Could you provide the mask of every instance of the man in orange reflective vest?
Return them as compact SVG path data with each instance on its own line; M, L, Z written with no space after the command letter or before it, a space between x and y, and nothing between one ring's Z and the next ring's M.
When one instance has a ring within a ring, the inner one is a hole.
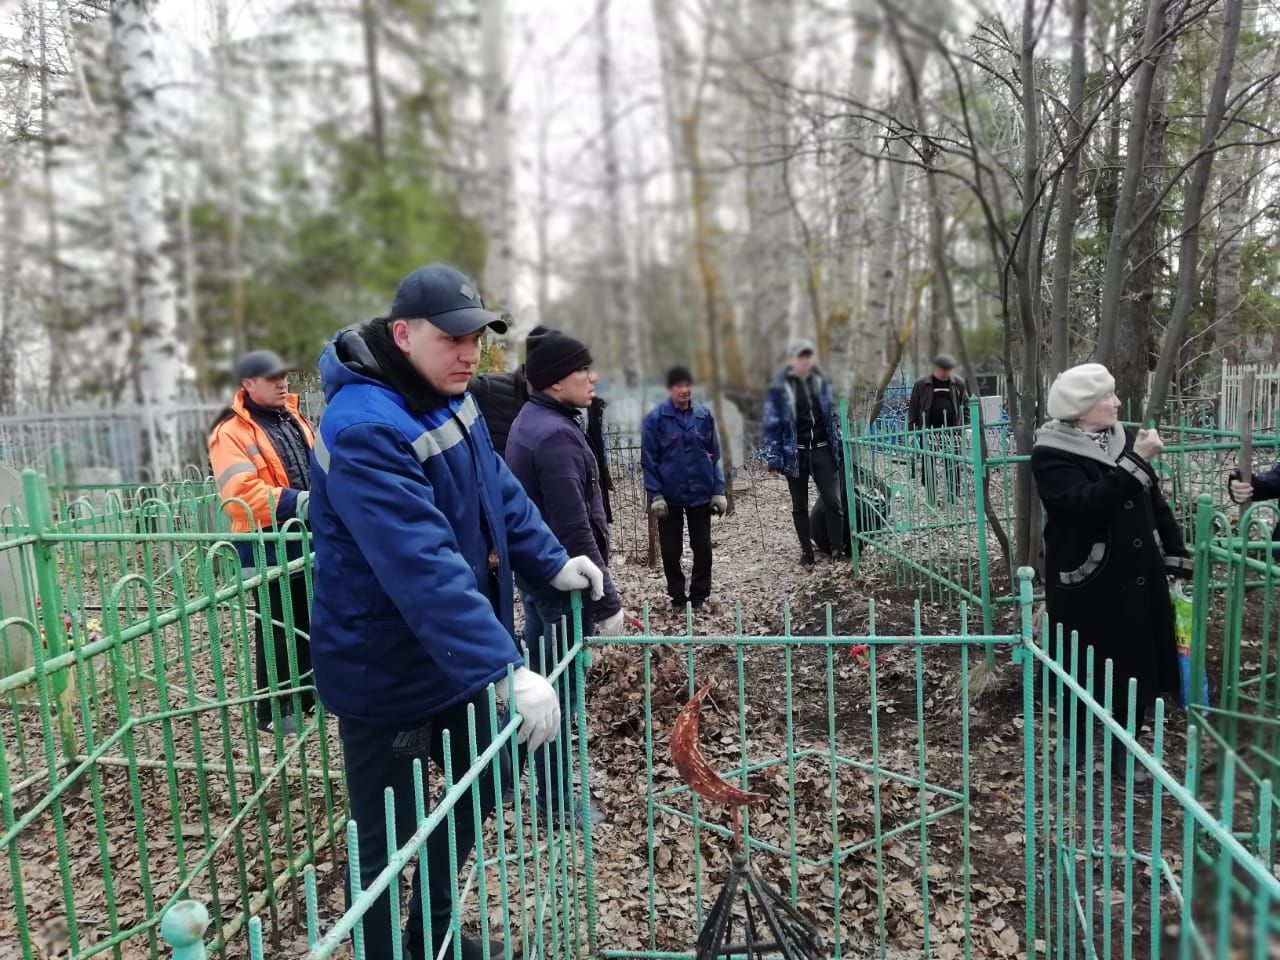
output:
M289 393L287 377L291 369L272 351L256 350L239 359L234 371L242 387L213 425L208 442L210 462L234 532L270 529L296 517L305 521L310 478L310 452L315 433L299 411L297 396ZM254 591L256 647L256 693L286 691L301 686L311 687L310 608L302 569L268 582L265 590L268 606L263 609L263 590ZM309 712L315 700L311 690L292 696L260 699L256 705L259 730L272 730L272 700L280 699L281 733L296 733L295 705ZM236 544L245 572L255 571L254 543L244 540ZM301 545L290 543L284 563L301 555ZM268 628L272 638L273 662L268 662L264 640ZM273 544L268 544L265 559L269 567L277 563ZM286 601L293 621L293 632L286 630ZM295 655L296 672L290 667L290 649Z

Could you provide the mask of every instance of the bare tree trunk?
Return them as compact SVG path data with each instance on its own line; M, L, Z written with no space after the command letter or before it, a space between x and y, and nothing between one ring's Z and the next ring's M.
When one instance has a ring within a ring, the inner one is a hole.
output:
M1035 55L1037 18L1035 0L1025 0L1021 27L1021 89L1023 116L1023 166L1021 231L1015 253L1018 307L1022 336L1022 388L1018 396L1016 425L1019 452L1030 454L1039 420L1040 400L1039 358L1040 354L1039 324L1035 306L1040 277L1036 245L1039 234L1039 198L1040 178L1039 115ZM1015 566L1037 565L1041 532L1039 503L1029 463L1020 463L1016 477L1017 489L1015 544Z
M488 308L500 310L513 304L515 275L514 242L514 172L511 141L510 88L507 79L508 70L506 7L504 0L481 0L480 17L483 56L482 91L483 106L486 200L484 221L488 246L482 281L483 297ZM525 332L520 325L513 323L508 335L509 348L506 359L509 369L519 367L518 352L514 347Z
M866 121L851 117L844 126L843 141L836 150L839 160L835 186L836 198L835 247L824 327L828 372L841 390L848 390L853 374L853 318L861 311L863 289L862 276L863 264L861 233L866 220L865 183L868 166L864 160L868 139ZM875 4L869 0L853 0L852 11L856 35L848 100L856 101L869 96L880 46L881 18Z
M22 309L20 305L24 257L23 252L26 226L24 188L25 146L31 136L30 79L36 63L36 14L32 0L23 0L21 8L20 62L17 67L14 94L13 133L8 143L4 144L0 172L4 182L3 205L3 280L0 289L0 411L12 410L17 400L17 354L18 330Z
M376 9L379 0L361 0L361 22L365 61L365 69L369 93L374 151L380 168L385 168L387 156L386 143L385 117L379 69L379 15Z
M1242 357L1239 331L1240 281L1250 198L1259 167L1260 152L1247 147L1234 147L1224 153L1218 192L1220 198L1217 261L1214 280L1215 284L1213 329L1215 350L1226 363L1236 365L1242 363ZM1256 32L1257 6L1249 3L1243 10L1241 29L1242 37L1250 37ZM1216 366L1215 383L1220 377L1220 367ZM1268 110L1274 94L1269 93L1267 99Z
M1149 0L1142 40L1142 61L1135 74L1124 177L1118 198L1103 278L1096 359L1107 366L1114 365L1120 310L1120 298L1123 291L1128 248L1135 207L1146 151L1146 140L1149 123L1152 87L1158 58L1157 47L1161 45L1167 0Z
M1159 357L1145 419L1158 420L1162 415L1190 313L1198 291L1200 220L1215 153L1212 149L1222 130L1226 99L1229 91L1241 26L1242 0L1225 0L1225 17L1219 51L1220 56L1200 139L1200 150L1187 191L1179 253L1178 291Z
M1128 268L1122 284L1123 294L1119 305L1121 321L1117 328L1115 356L1110 368L1116 379L1116 392L1124 404L1123 417L1136 420L1141 415L1153 350L1152 330L1156 281L1159 266L1157 249L1160 245L1160 225L1158 216L1149 216L1132 228L1126 254ZM1167 111L1168 99L1169 66L1174 45L1171 41L1158 51L1149 109L1143 172L1136 198L1136 211L1148 210L1157 201L1166 185L1164 146L1169 123Z
M231 88L230 53L231 36L228 25L227 0L219 0L216 10L217 45L215 55L215 66L223 126L219 140L220 156L225 189L226 222L224 236L228 290L228 322L233 356L242 356L248 349L245 310L245 272L241 248L243 217L241 198L243 170L242 155L244 138L243 117Z
M48 398L55 404L64 398L63 369L67 320L64 296L58 204L53 181L54 159L54 139L50 134L51 90L49 57L48 16L42 15L39 19L40 70L40 98L42 133L42 184L46 232L45 252L49 273L48 288L50 292L45 321L50 348Z
M192 369L197 397L203 398L210 395L211 387L206 339L199 317L197 288L199 271L191 225L191 201L193 173L189 179L185 176L180 199L179 222L179 240L182 257L182 311L184 315L183 336L188 346L188 356Z
M1066 149L1068 154L1062 174L1053 274L1051 359L1049 372L1051 379L1070 365L1070 285L1074 238L1078 213L1077 189L1080 161L1085 64L1085 40L1089 0L1073 0L1071 11L1071 58L1069 71L1068 116L1066 135Z
M792 0L749 0L737 32L737 46L746 65L741 76L747 120L747 138L745 180L748 223L745 251L750 295L745 326L752 341L766 349L757 349L750 377L758 382L766 379L776 359L771 350L783 339L810 338L818 333L811 322L803 322L802 259L798 250L798 229L788 183L791 144L784 90L791 76Z
M125 209L140 313L134 320L139 395L146 427L147 459L156 479L179 468L176 436L174 425L181 369L176 334L176 310L164 209L164 183L160 152L160 112L156 97L156 66L154 4L148 0L120 0L114 9L120 46L121 138L125 167L127 203Z
M661 69L669 151L675 171L675 206L679 223L685 226L685 236L676 239L675 248L690 254L680 275L687 287L688 300L698 312L691 320L693 373L700 379L710 380L712 361L708 318L703 315L705 299L698 294L700 279L698 274L696 228L691 214L695 207L693 177L687 150L686 124L693 98L690 57L673 0L651 0Z
M623 231L624 219L617 141L617 111L614 93L614 74L609 20L610 0L598 0L595 18L598 48L597 69L601 115L601 130L604 176L607 210L605 217L607 270L607 280L613 312L612 323L622 325L624 348L623 368L626 386L633 388L639 383L639 372L644 366L640 332L640 319L633 291L630 264Z

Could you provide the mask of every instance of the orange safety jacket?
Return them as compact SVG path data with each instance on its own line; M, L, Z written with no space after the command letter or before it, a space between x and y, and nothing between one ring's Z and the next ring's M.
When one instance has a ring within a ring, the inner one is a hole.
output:
M208 439L208 450L214 476L234 532L246 532L258 528L270 528L276 519L278 506L291 497L283 492L290 489L287 472L266 431L254 422L245 404L245 394L243 390L237 392L227 412L213 428ZM291 394L286 398L286 407L300 425L309 448L314 445L314 431L299 411L298 396ZM244 504L248 505L252 515L246 512Z

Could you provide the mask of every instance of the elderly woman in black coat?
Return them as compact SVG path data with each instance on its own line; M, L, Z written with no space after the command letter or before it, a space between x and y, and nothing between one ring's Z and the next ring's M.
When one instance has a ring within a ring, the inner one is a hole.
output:
M1146 710L1158 695L1178 692L1180 682L1172 608L1166 574L1190 575L1191 565L1182 535L1150 463L1162 452L1162 442L1156 430L1142 430L1130 437L1118 423L1119 404L1112 375L1101 364L1087 364L1064 371L1053 383L1048 400L1049 422L1038 431L1030 462L1045 512L1045 577L1048 614L1053 630L1061 629L1069 659L1071 633L1078 633L1081 653L1076 677L1085 685L1085 648L1094 648L1094 697L1103 702L1106 659L1113 662L1113 713L1120 724L1126 724L1129 678L1138 682L1135 730L1140 729Z

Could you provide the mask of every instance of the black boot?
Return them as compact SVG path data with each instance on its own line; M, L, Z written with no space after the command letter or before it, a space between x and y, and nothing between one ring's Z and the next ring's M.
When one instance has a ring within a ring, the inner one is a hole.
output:
M403 956L404 960L433 960L439 952L439 945L434 946L428 951L423 948L421 935L406 931L402 941ZM459 939L461 950L461 960L484 960L483 940L462 935ZM506 953L506 946L504 941L497 939L489 939L489 960L504 960ZM444 960L456 960L458 947L451 941L445 953ZM443 943L446 932L437 932L433 929L433 934L438 944Z
M811 548L802 550L802 556L800 562L801 566L809 567L814 566L816 562L813 550Z

